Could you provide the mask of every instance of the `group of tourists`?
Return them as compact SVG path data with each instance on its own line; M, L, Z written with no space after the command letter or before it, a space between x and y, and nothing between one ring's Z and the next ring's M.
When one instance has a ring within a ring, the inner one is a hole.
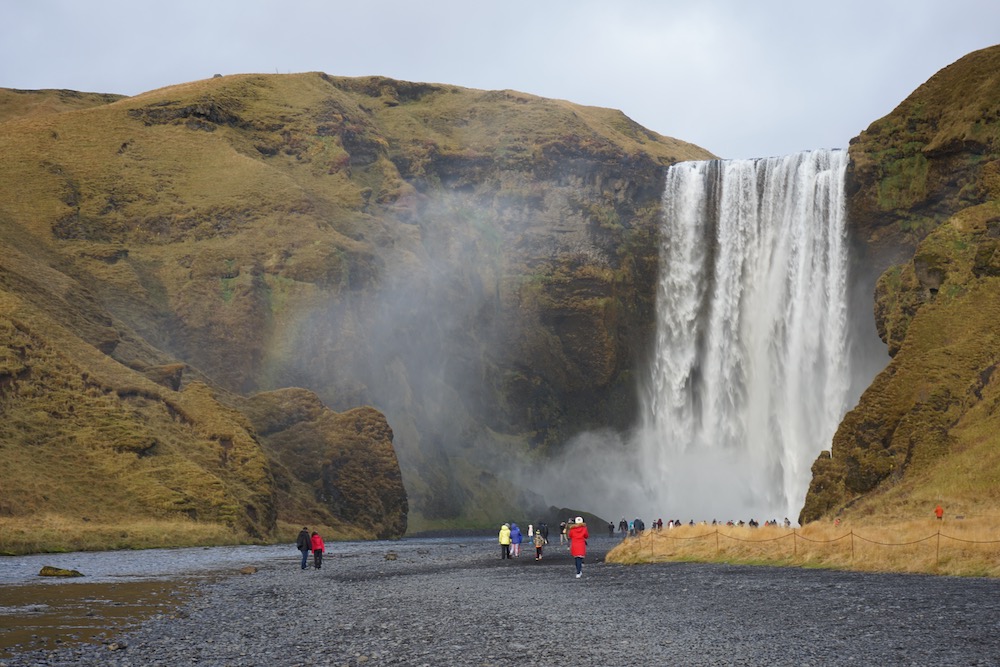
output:
M525 536L515 522L502 524L500 529L499 538L502 559L519 558L521 550L521 544L525 541ZM544 547L548 542L548 526L542 521L536 529L532 523L527 526L527 542L535 547L535 560L542 560Z
M565 541L569 541L570 553L574 558L577 578L582 577L582 566L586 553L587 540L590 536L587 527L582 517L577 517L566 522L560 522L560 545ZM521 544L525 537L515 522L502 524L498 537L501 550L501 559L507 559L519 557ZM539 526L536 530L532 524L528 526L528 540L535 546L535 561L542 560L544 547L548 544L548 527L544 522L540 522Z
M637 518L632 521L627 521L623 516L618 525L618 532L622 538L641 536L645 530L645 524L641 519ZM713 519L710 525L715 526L723 525L731 527L741 527L746 526L755 528L760 526L759 522L752 518L747 523L742 520L731 520L724 522ZM786 516L782 524L776 519L765 521L764 525L768 527L777 527L782 525L786 528L791 528L791 521ZM658 532L664 528L664 523L661 518L652 522L651 530ZM669 520L666 525L668 530L685 525L681 520ZM698 524L692 519L686 525L690 526L701 525L709 525L708 521L703 521ZM609 523L608 528L610 537L614 535L614 525Z

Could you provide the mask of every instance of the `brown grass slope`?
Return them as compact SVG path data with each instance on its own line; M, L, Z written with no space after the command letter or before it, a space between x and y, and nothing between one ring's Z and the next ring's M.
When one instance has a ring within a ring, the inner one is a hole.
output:
M150 365L164 356L139 341L78 282L5 244L0 266L0 424L0 551L11 552L117 547L122 548L270 540L283 535L278 521L329 527L335 535L353 537L393 537L405 532L405 499L387 425L373 435L365 434L348 415L335 415L304 390L302 399L314 403L311 418L325 420L325 429L314 440L336 441L336 452L314 451L309 460L318 470L365 465L379 451L379 467L370 466L374 478L351 484L335 479L322 485L308 475L288 476L281 464L283 452L255 429L247 415L254 415L238 398L198 380L181 383L184 363ZM387 497L385 505L369 505L363 514L342 503L322 502L324 495L355 494L357 489ZM384 424L384 417L376 413L365 419ZM259 404L270 400L266 393L253 398Z
M871 246L877 247L887 239L916 241L912 257L885 270L874 289L877 327L893 358L841 424L830 452L814 463L812 483L800 519L804 522L835 514L879 521L924 516L940 501L951 515L997 516L1000 499L1000 377L995 373L1000 353L1000 46L971 54L938 73L887 117L876 122L850 147L858 187L850 206L868 215Z
M882 572L925 573L954 576L1000 577L1000 532L992 518L954 520L950 515L939 521L932 516L901 522L889 522L873 525L870 521L842 522L838 525L815 522L801 528L693 525L676 527L670 530L648 531L640 537L626 539L607 554L606 561L626 564L657 562L715 562L731 564L763 565Z
M461 324L432 322L432 326L468 332L461 359L478 358L484 348L506 351L477 370L496 394L474 400L505 409L487 425L471 416L453 430L469 445L485 432L517 451L526 438L548 443L579 414L615 413L628 364L646 332L635 322L652 300L636 297L655 276L655 226L662 165L710 155L696 147L649 132L614 110L584 107L507 91L482 91L377 78L345 79L314 73L296 75L242 75L192 82L122 99L69 93L5 91L0 96L0 216L9 314L3 408L29 415L9 429L3 448L23 459L21 468L0 472L3 488L21 488L17 478L39 477L57 489L59 477L29 455L28 442L60 443L59 455L75 458L89 446L102 466L138 470L121 491L97 463L67 482L80 496L67 515L93 518L99 506L115 521L125 512L167 520L180 515L265 537L307 518L355 535L392 535L405 526L406 504L391 443L405 463L426 464L427 473L404 469L416 504L455 519L472 495L504 486L480 475L495 451L456 459L437 448L446 436L418 417L472 396L457 386L439 398L414 386L415 371L397 358L371 378L351 371L372 344L376 295L413 284L447 304L469 300L468 285L496 301ZM304 420L273 431L256 422L260 402L314 404L306 393L245 400L286 386L307 386L343 415L303 408ZM376 380L400 386L405 401L392 428L348 411L371 401ZM53 495L48 488L3 507L0 516L29 517L49 510ZM62 355L58 371L40 372L50 358L24 357L20 335ZM383 473L374 490L344 461L352 456ZM497 346L491 330L514 313L520 324ZM432 284L433 268L446 263L457 273L442 290ZM95 359L114 372L97 390L89 387ZM93 407L67 406L87 391L103 394ZM428 324L396 323L403 339ZM577 407L560 403L566 388L575 393ZM470 266L459 261L471 251L484 259ZM201 411L177 409L196 396ZM446 466L461 467L460 483Z
M161 170L188 179L186 161L204 164L197 141L179 145L167 137L162 146L168 155L139 158L155 162L133 169L103 162L105 148L119 144L114 132L131 122L126 109L101 108L55 114L72 103L82 109L110 102L108 96L46 95L4 91L5 117L0 140L8 152L2 175L0 210L4 312L2 404L5 418L0 440L3 455L0 548L22 550L110 546L136 546L274 538L280 521L330 526L340 535L390 537L405 532L405 500L388 429L374 437L359 438L353 426L329 424L324 437L334 438L344 430L337 461L363 460L373 446L382 450L386 475L360 488L388 493L394 502L389 515L374 517L379 507L360 517L321 500L332 491L356 493L348 483L315 484L294 480L295 502L290 502L278 454L241 413L229 407L236 399L193 379L210 378L159 347L174 316L160 301L164 288L141 268L157 259L139 256L132 266L120 216L109 215L116 195L142 206L147 186L154 199ZM198 196L213 200L217 191L170 193L165 198L196 209ZM334 457L319 451L313 460L318 469L330 465ZM222 197L245 207L246 188ZM251 185L266 191L272 182L264 177ZM320 407L318 417L333 420L337 415ZM149 337L136 332L129 324L138 324Z
M0 88L0 123L19 117L43 115L88 108L114 102L125 97L120 95L97 93L90 93L67 90L24 90Z

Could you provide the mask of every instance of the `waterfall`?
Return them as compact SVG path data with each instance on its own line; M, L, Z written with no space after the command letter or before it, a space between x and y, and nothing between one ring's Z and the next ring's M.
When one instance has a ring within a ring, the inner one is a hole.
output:
M845 151L817 151L770 159L679 163L668 169L665 190L655 352L646 395L637 484L657 515L684 519L796 519L808 488L811 465L820 451L828 448L845 410L851 383L848 340L844 179L847 157Z

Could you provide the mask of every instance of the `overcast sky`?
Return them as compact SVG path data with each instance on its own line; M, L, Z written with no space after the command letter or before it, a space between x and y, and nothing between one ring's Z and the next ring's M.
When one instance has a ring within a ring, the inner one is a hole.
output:
M60 88L130 95L219 73L320 71L347 76L378 74L405 80L446 83L481 89L512 89L584 104L618 108L649 129L697 144L724 158L745 158L786 154L806 149L846 147L850 139L893 108L934 73L971 51L1000 43L1000 1L996 0L539 0L496 2L465 0L280 0L215 0L0 0L0 87L27 89Z

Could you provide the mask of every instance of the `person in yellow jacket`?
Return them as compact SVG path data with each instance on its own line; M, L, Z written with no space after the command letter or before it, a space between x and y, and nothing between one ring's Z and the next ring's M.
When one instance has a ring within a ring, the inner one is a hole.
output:
M501 526L499 534L499 541L501 548L501 559L510 559L511 537L511 532L509 524L506 523Z

